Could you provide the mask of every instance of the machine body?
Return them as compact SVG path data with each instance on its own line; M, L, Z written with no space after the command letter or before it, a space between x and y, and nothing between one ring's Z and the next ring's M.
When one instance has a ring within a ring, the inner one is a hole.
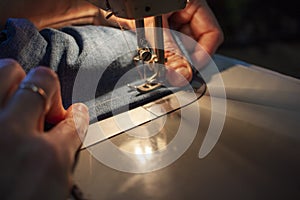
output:
M140 19L152 16L156 16L182 9L186 6L187 0L87 0L98 7L102 9L111 11L112 13L118 17L129 19Z

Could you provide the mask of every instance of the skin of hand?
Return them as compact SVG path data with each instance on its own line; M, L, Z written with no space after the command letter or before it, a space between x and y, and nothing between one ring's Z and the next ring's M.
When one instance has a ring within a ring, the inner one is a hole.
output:
M0 0L0 29L3 28L8 18L27 18L39 29L48 27L52 27L57 28L74 24L93 24L99 12L97 8L85 0Z
M1 59L0 64L0 154L2 162L0 167L1 199L47 199L51 200L56 199L67 199L72 185L72 172L74 165L76 156L84 138L89 124L89 116L87 107L80 103L74 104L66 110L62 107L59 82L56 73L48 68L42 67L38 67L30 71L27 76L21 67L16 61L9 59ZM39 94L27 89L20 89L19 86L22 82L28 82L33 83L44 90L47 96L46 100ZM46 121L55 124L53 128L46 132L44 130L44 122Z
M205 0L190 0L184 9L163 15L164 39L164 47L167 60L166 64L167 72L166 77L169 83L174 86L183 86L189 83L192 78L192 72L190 64L184 57L177 46L169 29L178 31L193 39L193 43L183 40L183 43L191 58L194 65L198 70L204 67L209 60L209 58L217 49L224 40L222 31L216 18ZM134 29L135 27L134 20L130 20L114 17L110 18L110 24L116 26L120 25L125 29ZM153 18L145 18L145 26L153 27ZM154 37L148 34L147 37L149 40ZM102 14L106 15L104 10Z

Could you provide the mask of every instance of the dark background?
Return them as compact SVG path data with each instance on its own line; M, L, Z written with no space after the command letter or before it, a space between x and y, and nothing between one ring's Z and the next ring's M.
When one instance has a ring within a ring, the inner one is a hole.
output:
M290 0L281 1L277 0L269 1L271 0L206 0L215 14L223 30L226 39L217 52L217 53L242 60L254 64L288 75L298 78L300 78L300 7Z

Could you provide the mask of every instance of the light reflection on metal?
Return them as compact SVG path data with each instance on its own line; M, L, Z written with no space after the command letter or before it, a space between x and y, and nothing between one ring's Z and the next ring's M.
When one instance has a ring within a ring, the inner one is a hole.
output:
M166 147L173 137L172 134L167 135L165 129L167 121L167 116L163 116L147 123L137 127L134 129L125 132L117 137L111 139L111 142L115 145L121 150L126 152L131 153L137 154L139 158L151 160L151 153L164 149Z
M140 127L145 128L145 126L140 126L147 123L149 127L150 125L153 131L159 129L153 126L153 120L160 118L165 121L163 116L169 113L173 112L194 102L200 98L205 92L206 87L203 83L200 88L195 88L194 92L187 90L179 91L173 94L164 97L158 100L144 105L120 114L114 116L90 125L85 139L83 142L82 148L86 148L100 142L104 141L122 133L126 132L135 128L134 131L138 131ZM139 132L146 133L145 130ZM130 135L133 132L129 132ZM140 137L143 137L142 133Z

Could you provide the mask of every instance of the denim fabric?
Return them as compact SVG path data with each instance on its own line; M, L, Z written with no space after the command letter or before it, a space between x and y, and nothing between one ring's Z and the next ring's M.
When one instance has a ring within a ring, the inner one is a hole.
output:
M116 83L122 75L135 67L132 59L136 51L136 36L131 32L127 31L125 32L115 28L91 26L66 27L59 30L49 28L38 31L33 24L24 19L8 19L5 30L1 32L0 54L0 58L12 58L18 61L24 68L27 72L32 68L38 65L48 66L57 72L61 83L62 96L64 106L68 107L73 101L89 102L92 98L96 98L96 104L91 104L87 103L90 108L91 112L97 112L92 115L98 116L102 119L111 115L112 112L128 107L134 107L154 99L171 92L167 89L163 88L151 94L140 95L136 92L128 92L129 88L123 85L115 90L115 93L112 92ZM77 73L84 74L84 78L79 87L81 93L79 98L73 98L74 84ZM92 89L93 97L89 94ZM97 81L95 87L95 79Z
M130 48L130 52L134 52L136 48L136 39L133 33L127 32L122 32L118 29L106 27L89 26L75 27L66 27L59 30L49 28L38 31L32 23L24 19L8 19L6 27L1 33L0 54L0 58L12 58L18 61L27 72L32 68L41 65L48 66L57 72L61 82L63 99L64 104L66 107L71 104L72 90L74 80L79 69L83 68L92 73L95 70L108 69L110 73L105 73L108 77L104 78L99 85L97 93L102 94L111 88L113 82L126 71L126 68L131 68L135 65L132 62L133 55L123 56L121 60L117 58L124 53L124 48Z
M113 115L158 99L179 89L172 87L163 87L146 94L141 94L134 90L132 92L126 84L135 82L141 79L141 72L133 61L137 47L135 33L128 31L122 31L116 28L96 26L78 26L66 27L59 30L49 28L38 31L32 23L24 19L8 19L5 30L2 31L0 36L0 58L12 58L18 61L22 65L26 72L39 65L47 66L56 71L60 80L61 86L63 104L66 108L75 102L83 102L87 104L90 110L91 116L91 121L97 121L109 117ZM174 34L177 43L181 46L177 36Z
M6 29L1 32L0 57L1 58L13 58L18 61L21 65L27 72L34 66L40 64L44 57L46 53L47 41L43 38L32 24L25 20L19 20L9 19L6 25Z

